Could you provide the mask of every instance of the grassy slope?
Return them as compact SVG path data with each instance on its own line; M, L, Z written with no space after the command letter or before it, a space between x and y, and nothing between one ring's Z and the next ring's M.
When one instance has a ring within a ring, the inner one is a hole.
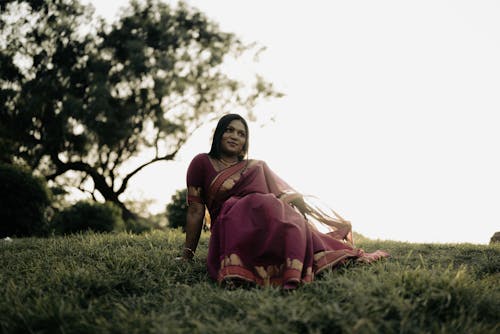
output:
M361 240L360 246L370 251L378 248L388 250L393 258L371 265L350 265L322 274L316 281L288 294L276 288L262 289L258 288L225 290L210 281L206 274L204 261L208 237L204 234L196 260L190 264L174 261L183 242L183 234L175 230L144 235L86 235L46 239L18 239L11 242L0 242L0 331L7 333L39 332L44 333L190 333L194 332L211 333L419 333L423 332L446 333L494 333L500 331L497 312L500 308L500 247L464 244L414 244L384 241Z

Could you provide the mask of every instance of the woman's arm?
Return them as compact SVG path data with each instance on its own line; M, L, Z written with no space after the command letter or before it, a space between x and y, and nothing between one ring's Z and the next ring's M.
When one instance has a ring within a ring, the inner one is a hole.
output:
M189 204L187 211L186 226L186 234L185 247L183 253L183 258L189 260L193 258L199 241L204 219L205 211L205 207L202 203L193 202Z

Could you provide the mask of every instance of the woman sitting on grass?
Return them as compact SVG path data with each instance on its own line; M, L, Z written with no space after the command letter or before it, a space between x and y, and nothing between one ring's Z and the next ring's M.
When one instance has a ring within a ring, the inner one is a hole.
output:
M316 274L327 268L333 268L349 259L365 262L371 262L389 255L384 252L365 253L362 249L354 248L350 223L344 220L334 212L330 215L314 206L271 171L264 161L245 159L249 143L249 133L246 121L238 114L227 114L219 120L214 134L210 152L199 154L191 161L187 174L188 204L185 247L183 253L183 259L192 259L200 237L206 206L211 216L211 232L207 262L209 275L218 282L232 285L239 282L248 282L263 286L281 286L285 289L293 289L302 283L311 282Z

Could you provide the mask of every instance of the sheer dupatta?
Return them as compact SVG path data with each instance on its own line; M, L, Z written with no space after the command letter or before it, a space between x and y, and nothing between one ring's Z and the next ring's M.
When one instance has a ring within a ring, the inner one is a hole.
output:
M316 197L309 195L304 195L300 193L293 188L272 171L265 163L264 170L266 177L266 181L270 191L283 201L291 205L302 214L310 226L314 229L320 232L328 234L337 239L341 240L354 247L352 232L352 227L351 223L343 218L336 212Z

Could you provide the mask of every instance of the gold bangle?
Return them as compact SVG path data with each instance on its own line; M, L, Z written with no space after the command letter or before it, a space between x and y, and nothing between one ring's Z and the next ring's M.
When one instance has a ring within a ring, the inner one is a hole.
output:
M195 252L190 248L189 247L185 247L184 250L189 252L193 257L195 256Z

